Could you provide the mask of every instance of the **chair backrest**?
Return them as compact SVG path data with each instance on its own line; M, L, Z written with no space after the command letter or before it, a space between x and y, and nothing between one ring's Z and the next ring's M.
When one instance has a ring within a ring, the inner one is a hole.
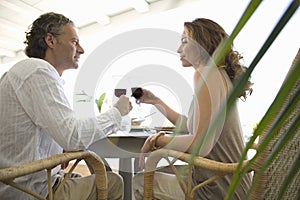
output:
M44 170L47 171L48 175L51 175L51 170L57 166L61 164L67 163L72 160L77 160L73 165L73 166L68 173L71 173L79 162L79 161L83 159L93 171L95 175L95 179L97 194L97 199L102 200L107 200L107 178L105 166L101 158L92 152L86 151L80 151L76 152L67 152L60 154L55 155L50 157L16 166L5 168L0 169L0 182L9 185L26 193L33 196L37 199L44 200L53 200L53 192L51 187L48 187L48 197L45 197L13 181L15 180L13 179ZM52 177L48 176L48 184L51 186L52 181ZM67 174L63 180L70 178L70 174ZM66 182L62 181L57 190Z
M284 183L284 181L288 175L293 163L298 162L299 164L300 140L300 128L299 126L300 122L299 118L300 112L300 102L298 101L296 106L294 110L290 113L288 117L277 131L267 147L260 155L254 164L254 168L255 172L254 177L254 185L253 189L250 194L250 199L278 199L280 189ZM262 174L258 178L256 183L255 177L258 176L258 172L263 164L274 150L276 146L291 127L296 128L296 132L294 136L288 141L280 152ZM288 199L290 200L299 198L300 190L300 171L298 167L298 170L283 196L283 199ZM300 87L300 78L299 76L291 91L287 96L285 100L285 105L281 108L279 113L284 109L286 109L288 103L291 98L297 94L296 92ZM289 72L293 69L296 63L300 57L300 48L293 62ZM260 137L259 143L258 145L262 142L264 137L267 132L267 129ZM275 123L276 118L275 117L269 125L269 129Z

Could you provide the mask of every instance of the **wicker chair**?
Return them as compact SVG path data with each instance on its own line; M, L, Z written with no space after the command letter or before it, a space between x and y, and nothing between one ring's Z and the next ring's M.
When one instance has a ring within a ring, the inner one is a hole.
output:
M288 199L286 200L300 199L300 173L299 169L300 135L300 103L299 99L300 79L300 75L290 91L287 95L283 106L280 111L287 109L288 105L292 98L296 97L296 105L287 118L276 132L266 147L254 161L252 168L255 172L254 177L255 185L253 183L253 188L250 192L250 199L256 200L259 199ZM287 142L283 148L261 175L258 173L267 159L269 159L271 154L276 150L278 144L283 140L287 133L291 134L291 129L295 129L295 134L287 140ZM298 164L298 169L296 169L296 173L283 196L284 197L278 197L278 192L285 183L284 181L287 177L288 172L292 169L294 163ZM258 147L264 140L263 139L267 134L269 129L277 123L277 118L274 118L270 124L268 124L268 128L262 133L261 138L258 143ZM298 61L297 66L299 70L300 52L300 48L297 54L288 73L290 73Z
M96 184L98 199L103 200L107 199L107 180L105 166L103 162L95 153L91 152L86 152L80 151L78 152L67 152L53 156L40 160L35 161L17 166L6 168L0 169L0 181L6 184L16 188L33 196L38 199L47 200L45 199L53 200L53 193L51 185L51 170L57 166L73 160L77 160L76 161L68 172L64 179L58 187L60 187L69 176L69 175L75 168L79 162L82 158L88 165L88 166L92 168L94 173L96 177ZM42 170L46 170L48 177L48 199L14 182L15 178L23 176L37 172Z
M278 192L285 183L284 181L290 169L292 169L296 172L293 177L292 181L282 197L282 199L294 200L299 199L300 195L300 172L299 168L300 136L300 130L299 126L300 122L300 105L299 101L300 79L299 75L296 82L293 86L291 92L286 96L284 105L280 111L285 110L290 99L296 97L296 106L276 132L276 134L271 138L270 142L264 150L260 152L259 147L267 135L268 129L274 126L277 122L277 112L275 116L268 125L268 128L260 134L259 139L258 146L254 146L254 149L258 149L256 155L259 151L259 156L254 156L254 160L251 164L249 170L254 172L254 177L252 187L249 192L249 198L254 200L259 199L278 199ZM173 171L177 176L179 182L184 189L185 195L185 199L189 200L193 199L194 191L205 185L226 175L234 173L237 169L238 163L224 163L218 162L201 157L194 157L190 154L185 153L172 150L161 149L151 153L146 162L144 177L144 200L153 200L153 177L159 161L163 158L168 161ZM188 163L193 163L195 165L215 172L216 176L210 178L204 182L192 188L192 180L191 175L192 169L192 164L188 165L188 179L187 183L182 179L180 174L169 158L172 157ZM260 173L262 168L264 168L264 163L276 149L276 146L282 139L291 128L296 130L293 135L287 142L284 147L267 168ZM300 54L300 50L299 50L289 71L293 69L297 61L297 68L299 69ZM243 162L241 170L251 161L245 160Z

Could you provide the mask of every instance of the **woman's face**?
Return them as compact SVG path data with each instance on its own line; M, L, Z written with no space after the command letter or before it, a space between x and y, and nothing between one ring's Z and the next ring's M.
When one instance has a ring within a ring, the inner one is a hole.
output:
M192 66L195 68L199 67L200 61L201 48L199 44L199 43L194 40L188 36L186 29L185 29L182 35L181 41L181 45L179 47L177 51L179 53L181 62L184 67L188 67Z

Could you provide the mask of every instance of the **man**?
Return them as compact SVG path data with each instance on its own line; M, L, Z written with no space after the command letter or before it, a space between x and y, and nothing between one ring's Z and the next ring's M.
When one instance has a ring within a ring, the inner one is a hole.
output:
M78 34L73 22L61 14L53 13L45 13L35 20L26 35L26 45L25 53L29 58L15 64L8 72L4 74L0 81L0 168L18 165L51 156L60 153L64 150L69 151L83 150L95 141L105 137L120 125L121 117L129 113L132 107L127 97L121 96L116 104L109 110L96 117L83 120L76 119L75 115L68 102L63 90L63 82L60 77L65 70L78 68L78 60L84 51L79 42ZM73 179L56 195L54 199L96 199L95 178L93 174L90 176ZM46 172L40 172L32 175L17 179L17 181L47 197ZM112 172L107 172L108 182L108 199L123 199L123 180L119 175ZM31 199L27 194L0 183L0 199ZM58 167L53 175L53 182L54 188L60 180L60 171Z

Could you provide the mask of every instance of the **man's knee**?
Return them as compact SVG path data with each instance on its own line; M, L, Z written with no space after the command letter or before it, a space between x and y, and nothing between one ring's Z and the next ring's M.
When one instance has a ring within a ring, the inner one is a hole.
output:
M122 176L113 172L107 172L108 191L108 199L123 199L124 191L124 184Z
M143 198L143 192L144 178L143 173L140 173L136 174L133 178L132 186L133 192L134 195L136 200L144 199Z
M121 175L120 177L120 175L113 172L107 172L107 176L108 184L111 183L114 185L116 184L123 185L124 185L123 179Z

